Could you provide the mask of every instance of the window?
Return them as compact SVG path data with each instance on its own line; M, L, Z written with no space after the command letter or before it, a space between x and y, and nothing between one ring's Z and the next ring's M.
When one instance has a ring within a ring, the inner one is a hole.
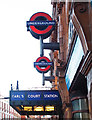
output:
M67 70L65 79L66 79L67 88L69 89L75 75L79 66L81 61L84 54L84 53L81 42L79 37L79 35L75 41L74 49L73 50L70 58L69 65Z
M69 43L70 45L71 41L73 34L74 30L74 26L72 22L72 20L70 20L69 27L69 36L68 34L69 39Z
M73 111L78 110L79 110L79 100L74 100L72 103L73 107Z
M72 101L73 109L73 111L80 110L88 110L87 101L87 99L79 99Z
M2 112L3 110L3 101L2 103Z
M87 113L75 113L73 116L74 120L81 120L85 119L89 120L89 114Z
M79 120L87 118L87 120L90 120L88 119L89 117L89 113L86 112L88 112L87 109L88 111L87 101L86 97L85 99L81 98L83 99L79 99L72 101L73 109L73 116L74 120L78 120L77 119Z
M1 109L1 100L0 102L0 111Z
M81 109L86 110L88 109L87 100L88 99L81 99L79 100L81 108Z

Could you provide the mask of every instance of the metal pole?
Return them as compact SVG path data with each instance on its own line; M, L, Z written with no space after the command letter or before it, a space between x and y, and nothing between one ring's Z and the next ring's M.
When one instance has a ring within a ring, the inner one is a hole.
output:
M40 38L40 56L42 57L44 55L43 46L43 41L42 36L38 37Z
M12 83L11 85L11 92L13 90Z
M44 74L45 73L42 73L42 77L43 81L42 85L44 86L45 85Z
M19 83L17 79L17 83L16 90L19 90Z

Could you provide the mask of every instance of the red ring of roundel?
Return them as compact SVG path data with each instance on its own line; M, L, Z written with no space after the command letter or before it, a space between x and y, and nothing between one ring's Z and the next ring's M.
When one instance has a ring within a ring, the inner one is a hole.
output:
M39 30L34 27L36 26L30 26L30 29L34 32L38 34L45 34L49 32L52 28L54 26L50 25L44 30ZM30 19L30 21L34 21L36 17L37 18L39 16L43 16L47 18L48 21L52 21L52 19L47 13L39 12L40 13L35 13Z
M37 70L41 72L47 72L50 68L52 66L48 65L45 69L41 69L37 64L36 66ZM44 57L40 57L35 61L38 62L40 62L38 61L45 59L47 62L51 62L47 57L43 56Z

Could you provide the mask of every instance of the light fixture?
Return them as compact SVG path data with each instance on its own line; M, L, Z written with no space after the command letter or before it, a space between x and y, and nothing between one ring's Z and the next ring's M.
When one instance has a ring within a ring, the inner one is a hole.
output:
M45 111L54 111L54 106L46 106L45 109Z
M32 106L24 106L24 111L32 111Z
M34 111L44 111L44 107L42 106L34 106Z

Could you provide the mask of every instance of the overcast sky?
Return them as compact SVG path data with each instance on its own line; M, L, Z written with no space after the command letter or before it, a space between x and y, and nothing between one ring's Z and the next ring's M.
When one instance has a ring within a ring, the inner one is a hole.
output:
M45 12L51 15L52 15L52 9L51 0L0 0L0 93L4 96L8 96L11 84L13 84L13 87L16 88L16 84L18 79L19 81L19 85L20 89L29 89L33 86L37 87L42 85L42 74L38 73L34 67L33 64L40 55L40 41L32 37L33 36L29 33L31 32L27 32L26 23L34 13L39 12ZM49 56L45 49L45 56Z

